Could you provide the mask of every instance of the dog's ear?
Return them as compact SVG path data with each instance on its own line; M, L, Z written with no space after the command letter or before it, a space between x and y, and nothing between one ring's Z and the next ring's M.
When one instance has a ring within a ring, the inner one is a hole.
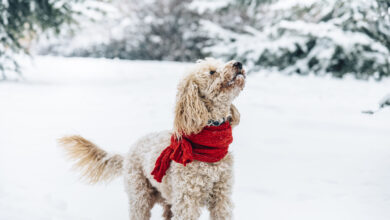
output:
M199 90L197 85L192 78L186 78L179 86L178 90L177 99L175 110L174 128L176 136L180 137L180 136L184 134L189 135L193 133L195 134L200 132L203 127L207 125L208 117L208 111L205 104L200 97Z
M232 127L233 127L239 124L240 120L240 114L238 110L235 106L236 105L231 104L230 109L230 116L231 114L230 123Z

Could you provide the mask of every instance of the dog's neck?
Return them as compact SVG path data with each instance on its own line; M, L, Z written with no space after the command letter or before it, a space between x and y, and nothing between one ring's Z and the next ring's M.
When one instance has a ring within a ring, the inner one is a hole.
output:
M223 118L219 120L215 120L211 119L209 120L207 125L210 126L219 126L221 125L229 119Z
M218 126L222 124L226 121L230 119L228 118L231 117L230 109L231 103L217 104L213 103L213 105L208 108L209 110L209 116L208 125L211 126Z

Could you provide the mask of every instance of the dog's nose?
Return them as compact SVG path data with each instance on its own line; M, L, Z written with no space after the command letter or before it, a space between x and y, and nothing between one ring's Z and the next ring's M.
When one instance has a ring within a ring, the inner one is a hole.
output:
M233 65L233 67L235 67L239 69L240 71L242 68L242 63L240 62L235 62Z

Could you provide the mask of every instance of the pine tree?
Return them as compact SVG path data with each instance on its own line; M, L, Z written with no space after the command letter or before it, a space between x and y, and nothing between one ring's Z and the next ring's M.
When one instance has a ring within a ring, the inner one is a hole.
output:
M22 53L28 53L28 43L30 42L43 32L51 30L54 33L59 33L63 24L69 24L74 22L74 16L81 14L73 9L74 4L78 4L84 1L82 0L0 0L0 72L3 80L7 78L7 72L16 72L20 73L19 67L14 58L15 54Z
M211 38L215 39L216 45L205 49L217 56L223 56L229 59L233 58L245 61L252 69L269 68L275 68L285 73L312 74L321 75L330 74L336 77L341 77L351 74L360 79L374 78L378 80L386 76L390 76L390 29L388 15L389 1L385 0L370 1L360 0L336 0L308 1L280 0L270 4L263 5L256 9L256 16L247 22L242 23L240 34L215 22L214 34Z
M135 16L133 17L135 24L133 31L129 31L127 38L135 40L132 46L132 53L137 53L140 57L144 57L145 59L186 61L200 58L202 56L201 52L201 48L204 44L206 35L199 30L200 22L200 14L188 7L194 0L152 0L136 4L134 12Z
M135 2L136 1L122 2L117 7L121 18L127 22L120 24L116 23L115 25L120 27L120 33L110 36L107 42L95 43L86 47L77 47L71 52L61 53L68 56L84 56L129 59L156 60L187 61L196 60L205 56L202 52L202 48L206 46L208 41L206 32L200 28L200 23L202 18L199 12L190 7L194 0L148 0Z

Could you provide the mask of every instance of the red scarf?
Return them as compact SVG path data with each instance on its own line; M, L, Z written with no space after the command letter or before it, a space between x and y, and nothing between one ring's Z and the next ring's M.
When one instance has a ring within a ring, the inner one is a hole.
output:
M179 140L173 134L171 137L171 144L166 148L162 152L156 161L154 169L151 173L156 181L161 182L163 177L168 169L172 160L185 166L194 160L212 163L217 162L224 158L228 151L229 144L231 144L233 140L232 133L232 129L229 122L225 122L219 126L206 126L199 134L185 135Z

